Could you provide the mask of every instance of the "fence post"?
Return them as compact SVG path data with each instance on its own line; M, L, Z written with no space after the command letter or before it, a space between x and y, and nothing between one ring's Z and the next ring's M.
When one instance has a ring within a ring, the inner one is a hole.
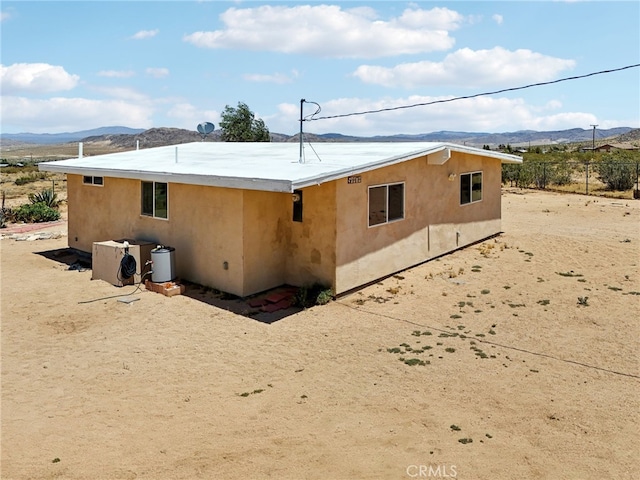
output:
M589 188L588 190L589 184L589 161L587 161L585 165L586 167L586 195L590 194L589 193Z

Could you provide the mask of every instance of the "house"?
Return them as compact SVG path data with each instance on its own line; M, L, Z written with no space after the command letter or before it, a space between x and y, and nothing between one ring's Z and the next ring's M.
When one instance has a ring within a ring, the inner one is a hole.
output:
M630 143L610 143L595 147L594 151L601 152L609 152L617 150L637 151L640 150L640 147L637 146Z
M522 163L518 156L447 143L321 143L303 148L294 143L248 143L198 142L38 164L41 171L67 173L68 197L68 241L71 248L91 253L93 243L123 238L144 240L175 248L175 267L178 277L243 297L285 284L301 286L318 282L331 287L337 295L501 232L501 163Z

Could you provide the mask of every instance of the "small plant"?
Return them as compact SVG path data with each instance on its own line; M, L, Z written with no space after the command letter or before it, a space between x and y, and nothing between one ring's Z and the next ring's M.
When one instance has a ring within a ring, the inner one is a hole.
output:
M588 301L588 297L578 297L578 302L577 300L578 305L583 306L589 306Z
M330 302L333 298L333 293L331 289L326 289L321 291L318 295L316 299L316 304L319 305L324 305Z
M61 461L60 458L57 457L53 459L52 462L53 463L59 463Z
M310 286L303 286L298 289L295 296L295 305L304 308L308 308L317 305L324 305L333 299L333 294L331 289L319 283L316 283Z
M445 351L449 353L453 353L455 352L455 348L450 347L446 347L448 348L445 348Z
M481 290L481 294L485 295L490 293L490 290L486 289L482 289L484 290Z
M44 172L33 172L27 176L19 177L14 181L15 185L19 186L24 185L46 179L48 175Z
M411 366L420 365L425 365L425 362L417 358L410 358L412 359L407 359L402 361L407 365Z
M457 441L461 443L464 444L472 443L474 441L470 438L462 438Z
M32 204L38 203L42 203L46 205L51 208L55 208L59 205L60 201L58 200L57 195L52 189L45 189L40 192L36 193L32 193L27 196Z
M581 274L575 273L572 271L568 271L570 272L555 272L559 275L565 277L580 277L584 276Z
M550 300L546 299L541 300L537 301L537 303L543 306L549 305L550 304Z
M450 427L451 430L456 431L460 431L461 429L460 427L454 424L453 423Z

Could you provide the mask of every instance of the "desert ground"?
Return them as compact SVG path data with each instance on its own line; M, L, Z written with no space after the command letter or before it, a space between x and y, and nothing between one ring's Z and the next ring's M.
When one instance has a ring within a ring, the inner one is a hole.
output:
M601 198L506 188L503 194L503 234L390 277L324 305L297 312L269 324L219 308L194 286L183 295L168 297L131 286L119 288L92 278L90 269L74 268L67 256L64 222L42 229L53 235L6 234L1 242L2 479L401 479L405 478L512 479L638 479L640 468L640 267L640 201Z

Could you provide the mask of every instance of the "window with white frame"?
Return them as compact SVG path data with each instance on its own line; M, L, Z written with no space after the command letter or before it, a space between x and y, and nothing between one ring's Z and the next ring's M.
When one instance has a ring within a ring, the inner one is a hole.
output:
M83 184L88 185L90 185L103 186L104 182L104 180L102 176L89 176L85 175L84 177L83 175Z
M463 205L477 202L482 200L482 172L473 172L473 173L460 174L460 204Z
M141 189L141 214L145 216L150 216L155 218L168 219L168 184L160 182L149 182L143 181Z
M368 214L369 212L368 222L370 227L404 219L404 183L396 183L369 187L368 192Z

